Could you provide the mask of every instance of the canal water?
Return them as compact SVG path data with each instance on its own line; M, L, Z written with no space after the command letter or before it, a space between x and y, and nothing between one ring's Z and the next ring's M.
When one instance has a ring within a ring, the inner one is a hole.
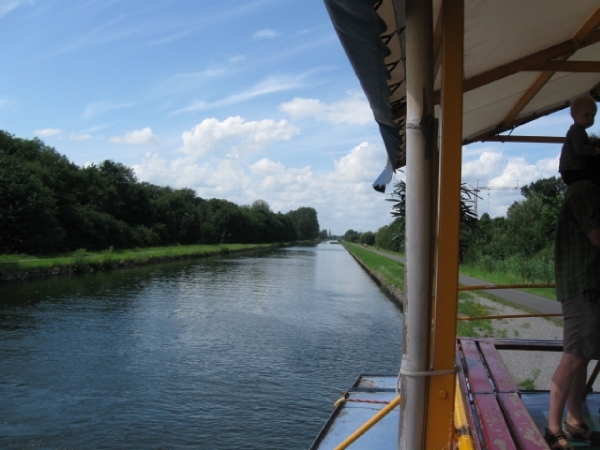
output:
M396 373L399 367L402 322L400 312L341 246L326 243L313 247L295 247L242 256L196 260L96 274L0 285L0 449L137 449L308 449L329 415L341 390L348 388L360 373Z

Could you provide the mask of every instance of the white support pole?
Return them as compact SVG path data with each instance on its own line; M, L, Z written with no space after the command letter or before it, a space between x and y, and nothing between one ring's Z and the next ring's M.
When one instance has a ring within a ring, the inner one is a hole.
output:
M404 323L404 345L401 368L410 372L422 372L427 370L431 283L430 247L432 202L431 189L431 175L434 135L433 116L434 112L433 95L433 21L431 0L406 0L406 66L407 100L406 141L406 249ZM417 377L401 375L401 418L398 448L402 450L416 450L424 448L423 424L425 419L427 377Z

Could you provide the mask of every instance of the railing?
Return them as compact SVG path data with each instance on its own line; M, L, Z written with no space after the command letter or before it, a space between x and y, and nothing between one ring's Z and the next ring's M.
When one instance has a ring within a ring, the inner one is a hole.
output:
M467 286L461 286L457 289L460 291L483 290L500 289L511 289L534 288L554 288L555 284L513 284L509 285L489 285ZM558 317L562 316L562 313L539 313L537 314L522 314L502 315L480 316L465 316L457 317L457 321L486 320L513 318L542 317ZM598 361L595 366L586 384L586 395L593 390L593 385L600 371L600 361Z
M398 396L376 414L351 435L335 448L335 450L341 450L345 449L396 407L400 401L400 397ZM463 432L457 433L460 448L473 449L473 443L468 431L468 423L464 414L464 405L457 404L455 411L456 429ZM464 291L503 289L544 288L554 288L555 284L511 284L509 285L490 285L460 286L457 290ZM504 319L511 318L544 317L557 317L563 315L560 313L539 313L537 314L517 314L482 316L465 316L457 317L457 321L482 320ZM598 361L586 385L586 394L592 391L592 386L600 372L600 361ZM346 401L348 401L344 396L336 402L335 407ZM459 394L456 398L463 399Z

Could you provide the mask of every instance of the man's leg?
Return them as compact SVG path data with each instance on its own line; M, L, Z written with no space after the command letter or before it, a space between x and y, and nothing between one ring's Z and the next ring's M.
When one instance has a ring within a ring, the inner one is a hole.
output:
M565 405L569 397L573 395L573 404L569 404L570 413L577 415L577 411L579 411L579 417L574 416L573 420L582 420L581 416L583 396L577 389L580 384L582 373L583 375L583 388L585 391L585 374L588 361L582 357L577 355L563 353L561 359L552 379L550 394L550 405L548 429L551 433L555 434L562 431L562 421ZM575 393L571 394L572 388L575 388ZM576 405L579 401L579 406Z
M585 363L578 372L574 374L569 394L567 398L567 411L566 422L573 427L577 428L584 422L583 417L583 404L585 396L585 392L587 377L587 367L590 362L586 360Z

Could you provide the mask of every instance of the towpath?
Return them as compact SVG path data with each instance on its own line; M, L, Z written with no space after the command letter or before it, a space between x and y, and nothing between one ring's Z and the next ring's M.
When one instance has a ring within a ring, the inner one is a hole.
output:
M495 289L482 291L493 295L507 301L525 308L525 309L544 314L562 313L561 307L558 301L549 299L522 291L515 289ZM459 275L459 283L465 285L487 285L494 284L486 281L463 275ZM383 252L371 247L366 247L366 249L385 257L395 260L405 265L405 258Z

